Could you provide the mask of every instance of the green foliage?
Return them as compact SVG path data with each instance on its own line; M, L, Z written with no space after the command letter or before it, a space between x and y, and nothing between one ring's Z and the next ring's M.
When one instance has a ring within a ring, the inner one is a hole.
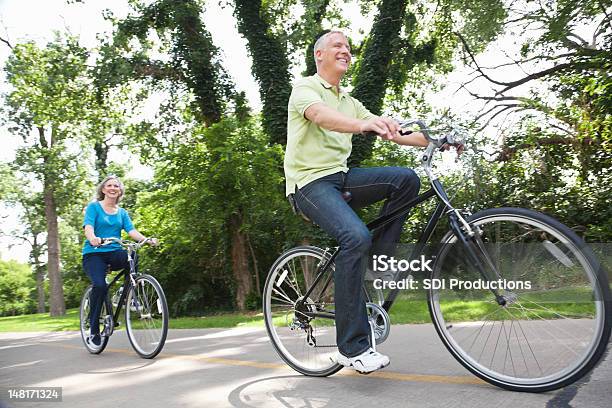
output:
M97 76L108 86L113 86L125 81L146 78L151 79L159 83L166 81L170 92L176 92L176 85L182 85L193 92L195 97L193 110L205 124L211 124L219 121L226 110L226 101L233 93L233 85L221 63L218 50L201 20L200 13L204 4L197 0L185 0L179 1L159 0L146 6L137 1L131 2L136 12L122 20L115 20L117 29L113 41L106 41L101 50L102 57L100 61ZM153 50L152 42L155 35L163 41L162 51L169 49L172 63L168 63L151 58L149 55ZM131 39L136 39L140 47L135 47Z
M499 96L513 95L506 98L504 102L515 100L520 110L527 111L511 136L505 139L498 159L503 163L495 172L501 183L500 192L507 191L507 201L520 205L530 206L551 213L593 242L610 240L612 229L611 213L608 203L612 195L611 183L612 145L612 80L610 76L612 27L610 17L597 1L558 1L544 2L526 1L527 14L513 15L519 31L528 27L539 28L533 37L527 38L521 49L521 57L535 67L529 69L533 74L524 76L521 81L530 85L540 78L544 79L537 90L523 97L514 83L506 84ZM583 33L590 30L587 38Z
M33 279L31 270L28 265L19 263L14 261L6 261L0 260L0 316L6 316L30 313L35 312L35 303L33 297L35 290L35 283Z
M55 196L60 213L70 206L75 197L75 192L81 192L87 177L86 163L80 150L91 146L89 140L82 136L82 130L86 123L93 121L92 110L95 110L96 103L87 91L88 81L86 74L88 53L84 48L80 47L76 38L68 37L64 39L58 36L55 41L50 43L44 48L39 48L33 43L25 43L16 45L5 67L8 82L12 88L6 96L7 119L11 131L22 136L25 146L17 150L16 159L10 166L17 175L19 185L28 185L28 180L22 176L28 174L35 177L43 184L46 180L53 180ZM34 127L39 130L32 133Z
M208 128L197 128L176 151L170 152L158 166L155 182L157 190L140 194L138 199L137 222L140 227L161 238L162 244L159 250L141 258L144 267L161 278L174 314L188 314L215 307L228 309L232 307L232 287L230 226L228 220L232 214L241 213L244 221L242 228L249 238L257 259L261 281L265 278L267 268L282 250L285 239L285 219L290 218L289 209L283 198L280 168L282 164L282 151L278 145L268 147L266 134L262 132L256 119L244 121L228 118Z
M406 0L382 0L379 6L379 11L372 28L372 32L366 41L364 47L363 55L357 66L352 95L363 103L366 108L376 115L380 115L382 111L382 106L387 86L392 58L398 53L401 41L400 32L406 14ZM352 152L348 162L351 167L357 166L370 155L375 137L370 135L354 139Z
M428 87L431 75L419 76L421 64L442 72L449 72L452 68L452 62L458 46L458 38L454 32L460 32L472 42L474 47L479 50L495 38L500 31L506 12L503 2L499 0L482 0L475 2L449 0L433 4L425 2L411 2L396 0L382 0L378 3L378 14L363 47L362 55L356 63L353 80L354 88L352 94L363 103L372 112L379 115L383 112L385 97L390 93L398 95L390 98L404 104L409 103L409 98L402 97L407 87L417 82L417 86ZM352 166L357 166L371 154L374 141L374 136L356 138L353 143L353 150L348 163ZM369 1L361 4L370 7Z

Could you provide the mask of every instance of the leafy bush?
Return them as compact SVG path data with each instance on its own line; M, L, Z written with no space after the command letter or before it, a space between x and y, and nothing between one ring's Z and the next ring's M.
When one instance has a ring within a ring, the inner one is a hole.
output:
M14 261L4 261L0 260L0 316L17 315L35 312L35 302L33 297L35 293L35 282L32 276L32 273L28 265L19 263Z

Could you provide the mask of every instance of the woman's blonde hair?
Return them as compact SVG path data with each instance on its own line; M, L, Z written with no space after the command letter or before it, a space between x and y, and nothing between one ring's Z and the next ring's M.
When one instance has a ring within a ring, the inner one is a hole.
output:
M125 188L123 184L117 176L113 175L109 175L100 182L97 187L96 192L97 200L100 201L104 200L105 196L105 195L102 190L103 190L105 184L110 180L116 180L119 185L120 193L118 197L117 198L117 203L119 203L124 194L125 190Z

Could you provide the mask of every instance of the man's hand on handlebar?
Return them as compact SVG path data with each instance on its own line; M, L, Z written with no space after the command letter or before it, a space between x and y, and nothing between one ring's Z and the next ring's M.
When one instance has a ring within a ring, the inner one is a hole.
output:
M444 143L439 150L443 151L447 151L452 147L450 146L455 147L458 156L462 154L465 149L465 145L462 143L451 143L453 144L448 143Z
M389 140L393 139L401 134L399 132L401 129L399 123L393 119L384 117L375 117L366 121L362 124L359 132L363 134L373 132L379 135L382 139Z

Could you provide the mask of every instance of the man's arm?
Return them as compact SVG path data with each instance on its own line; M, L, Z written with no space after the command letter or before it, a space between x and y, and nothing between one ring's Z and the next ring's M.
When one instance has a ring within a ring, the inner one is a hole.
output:
M413 132L407 135L401 135L393 139L392 141L399 145L407 146L428 147L428 142L423 133L419 132Z
M370 132L375 132L383 138L389 140L399 136L399 125L394 119L379 117L376 116L367 120L352 118L322 103L315 103L307 108L304 113L305 118L325 129L342 133L355 134Z
M396 137L392 141L399 145L409 146L426 147L428 146L428 141L425 137L422 132L413 132L407 135ZM465 146L462 144L453 145L456 149L459 156L464 150ZM451 145L445 143L442 147L443 150L450 150Z

